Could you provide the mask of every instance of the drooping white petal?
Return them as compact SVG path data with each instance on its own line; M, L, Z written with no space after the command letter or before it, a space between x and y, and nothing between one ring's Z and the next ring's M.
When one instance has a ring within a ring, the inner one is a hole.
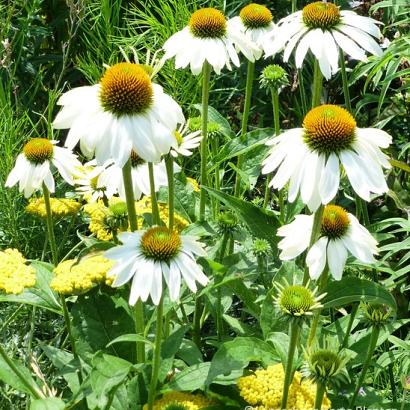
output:
M330 273L331 273L335 280L341 280L348 253L342 241L338 239L333 240L329 240L327 248L327 261L329 268Z
M315 280L319 278L325 267L326 263L326 250L328 242L328 237L322 237L309 249L306 259L306 263L309 269L309 274L311 279Z
M338 157L333 152L328 158L325 166L322 171L320 179L319 187L319 191L322 203L323 204L328 204L335 196L337 192L339 187L340 177L339 162Z

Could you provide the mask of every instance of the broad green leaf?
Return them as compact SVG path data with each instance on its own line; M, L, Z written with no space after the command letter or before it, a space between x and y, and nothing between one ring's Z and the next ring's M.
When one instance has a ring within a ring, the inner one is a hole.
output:
M211 367L207 376L205 385L208 387L220 374L226 376L235 370L240 370L246 367L251 362L259 362L266 366L274 362L278 362L278 356L273 348L270 344L253 337L238 337L232 341L226 342L221 346L215 354L211 363Z
M389 291L386 290L383 286L371 281L354 277L346 277L339 281L332 281L324 290L327 294L323 301L324 308L332 308L339 307L356 302L363 301L387 305L396 311L397 307L395 300Z
M154 345L151 341L140 335L136 334L125 334L120 336L109 342L106 346L107 348L117 343L132 342L132 343L141 342L145 343L151 346L155 346Z
M217 123L221 128L221 133L225 136L229 138L233 138L235 136L231 128L229 123L217 110L210 106L208 106L208 121L211 121ZM202 116L202 105L200 104L194 104L194 108L198 109Z
M189 365L199 364L199 363L203 362L203 357L201 352L193 341L188 339L183 339L179 350L175 356L179 358Z
M62 315L62 309L58 299L58 295L50 288L50 283L53 276L52 270L53 266L50 264L38 261L32 261L31 266L36 270L36 283L34 287L26 289L19 295L8 295L0 294L0 302L12 302L26 304L43 308Z
M189 367L176 374L174 377L166 387L172 390L179 391L193 391L199 389L203 389L211 366L211 362L204 362Z
M250 203L209 187L204 187L209 193L237 213L237 214L240 219L247 227L254 237L266 239L273 247L277 240L276 234L279 226L279 221L273 212L260 208Z
M30 410L64 410L66 407L65 403L62 399L55 397L49 397L49 398L33 400L30 406Z

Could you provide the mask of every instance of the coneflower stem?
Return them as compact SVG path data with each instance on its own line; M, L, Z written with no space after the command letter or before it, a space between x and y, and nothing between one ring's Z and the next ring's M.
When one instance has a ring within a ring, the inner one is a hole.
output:
M315 401L314 410L321 410L324 396L326 389L326 387L321 381L317 382L317 387Z
M153 163L149 162L148 165L149 174L150 190L152 212L152 216L153 224L155 225L159 225L160 223L159 211L158 204L156 196L155 184L154 173Z
M305 90L304 86L303 69L301 68L296 72L298 73L299 87L300 95L301 99L302 113L303 117L306 115L307 111L307 103Z
M349 88L346 70L345 62L345 58L344 54L342 50L339 51L339 56L341 73L343 88L344 97L346 109L352 114L352 110L350 97Z
M400 410L404 410L405 408L406 401L407 391L409 389L404 388L403 390L402 403L400 409Z
M219 137L220 136L217 135L213 136L210 143L211 147L212 155L213 159L217 156L219 148ZM215 175L214 186L215 190L219 191L220 187L220 168L218 163L217 163L213 166L215 166ZM219 210L219 201L215 198L213 198L213 218L216 219L216 215L218 214Z
M291 11L292 13L296 12L297 6L297 0L292 0L292 11Z
M355 390L350 402L349 408L353 408L358 395L360 389L365 379L375 348L376 348L379 335L380 331L380 326L373 326L371 336L369 342L366 358L363 364L361 372L358 380L356 384Z
M293 320L290 327L290 336L288 353L285 371L284 385L283 389L281 406L280 409L287 410L287 405L289 389L292 382L293 376L293 361L295 352L299 337L300 331L300 327L296 320Z
M122 171L126 201L128 216L130 230L134 231L138 230L138 224L135 206L135 201L133 189L132 174L132 168L131 159L128 159L123 168ZM134 308L135 322L135 330L136 334L143 336L145 327L144 322L145 322L144 315L144 309L142 301L139 299L136 303ZM136 351L137 363L143 363L145 360L145 347L143 342L136 342Z
M167 172L168 186L168 211L169 215L168 222L168 226L170 230L174 230L174 194L175 196L174 187L174 174L173 159L172 155L168 154L165 158L165 163Z
M321 96L323 81L323 76L320 70L319 63L317 59L315 59L314 66L314 76L313 80L312 99L312 108L316 107L316 106L320 105L321 101Z
M200 193L199 218L200 221L204 221L205 217L205 212L206 192L204 186L208 185L207 184L207 174L208 172L207 167L208 145L207 139L208 121L208 108L209 94L210 80L211 66L206 60L203 65L202 72L203 77L202 90L202 111L201 115L202 125L202 138L200 146L201 161L200 172L200 182L201 186Z
M162 296L158 305L157 308L156 332L155 337L155 346L153 356L152 373L150 385L149 389L148 402L148 410L153 410L153 408L157 386L160 367L161 350L162 336L163 308L163 296Z
M44 200L46 211L46 218L48 237L52 254L52 261L54 266L57 266L58 262L58 258L57 247L55 238L54 229L51 206L50 199L50 193L48 189L43 182L42 188L43 190ZM72 333L70 317L68 309L64 295L60 294L60 299L62 307L65 324L70 341L72 352L75 359L78 359L80 368L78 373L78 377L80 384L82 383L81 364L76 351L75 339Z
M351 331L353 326L354 320L356 316L359 306L358 302L357 304L356 302L352 307L348 324L344 338L341 346L340 349L346 348L348 345L348 343Z
M251 105L251 101L253 85L255 66L255 62L248 61L245 95L244 109L242 117L241 128L241 132L240 137L242 142L245 141L248 125L249 114ZM240 196L240 174L237 172L236 177L234 191L234 196ZM238 156L237 165L238 170L242 169L244 159L242 155Z
M216 312L217 332L217 336L219 341L221 341L223 337L223 320L222 297L222 286L218 286L217 289ZM224 232L222 239L221 247L220 247L218 260L221 264L225 255L229 239L233 236L228 232ZM215 284L220 284L222 277L219 275L215 277Z
M45 397L38 386L34 387L27 379L25 375L23 375L15 364L12 359L10 359L6 352L0 344L0 355L6 363L11 369L18 378L23 385L24 385L33 397L37 399L41 399Z
M319 236L320 232L323 213L324 209L324 205L320 205L318 209L315 211L311 235L308 250L310 249L317 240ZM308 268L305 261L304 277L303 280L303 285L306 285L309 279L309 273ZM306 256L308 252L307 250L306 254Z
M271 87L271 93L273 113L274 124L275 134L276 136L280 134L280 121L279 98L279 94L276 88ZM264 199L263 208L266 208L268 204L270 191L269 183L272 177L272 174L268 174L266 177L265 188L265 192ZM284 212L283 208L283 204L279 203L281 216L281 221ZM283 201L283 195L280 190L279 194Z

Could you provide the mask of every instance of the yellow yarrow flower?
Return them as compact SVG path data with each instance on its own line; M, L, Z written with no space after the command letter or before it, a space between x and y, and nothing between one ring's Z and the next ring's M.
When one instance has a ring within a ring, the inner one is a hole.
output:
M252 375L241 377L237 383L240 391L240 395L251 405L258 410L278 409L281 408L281 402L284 379L284 372L282 364L269 365L267 369L256 370ZM302 380L302 376L300 372L295 372L294 378L289 390L288 407L292 409L303 410L313 410L316 393L316 385L309 380ZM323 400L322 410L328 410L331 405L329 399L325 396Z
M54 270L55 276L52 280L50 285L52 289L61 294L77 294L86 292L95 286L104 283L111 286L112 279L106 276L107 272L112 268L114 262L98 254L85 257L78 262L76 259L72 259L61 262Z
M71 216L77 214L81 207L81 204L75 200L63 198L55 198L51 197L50 200L51 209L53 217L58 218L62 218L67 216ZM46 209L44 201L44 196L39 198L31 198L28 205L26 207L26 211L32 214L43 218L47 217Z
M26 264L27 261L19 251L15 249L7 249L0 252L0 291L3 291L8 294L19 294L26 288L34 286L36 281L35 269L31 266Z
M208 407L214 403L205 397L201 395L197 394L193 394L175 391L166 393L159 399L154 402L153 410L166 410L169 406L174 405L178 405L188 410L197 410ZM143 410L147 410L149 405L144 405Z
M186 179L188 184L190 184L195 192L200 192L200 188L198 182L194 178L188 177Z

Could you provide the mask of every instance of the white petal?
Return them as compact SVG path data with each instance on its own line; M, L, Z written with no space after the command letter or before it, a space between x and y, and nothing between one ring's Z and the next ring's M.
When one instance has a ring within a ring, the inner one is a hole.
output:
M346 36L336 30L332 30L332 34L336 42L341 48L345 53L354 59L361 61L367 61L367 58L364 52L364 50L359 47L356 43Z
M329 240L327 251L327 261L329 268L330 273L331 273L335 280L341 280L343 273L344 268L348 254L346 249L342 241L338 240Z
M319 187L319 191L322 203L323 204L328 204L335 196L338 190L339 186L340 179L339 162L338 158L333 152L329 157L325 166L322 171Z
M318 279L323 271L326 264L326 249L328 241L328 237L321 237L310 249L307 255L306 259L306 263L309 268L310 277L314 280Z

